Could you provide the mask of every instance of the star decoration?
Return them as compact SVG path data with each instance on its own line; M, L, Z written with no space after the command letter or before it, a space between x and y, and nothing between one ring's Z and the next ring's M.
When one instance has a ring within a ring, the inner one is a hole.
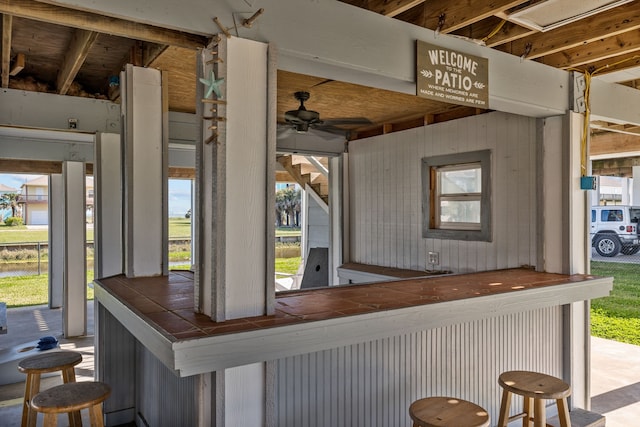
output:
M202 83L208 87L208 88L204 96L205 98L209 98L214 91L217 98L221 100L222 96L220 86L224 82L224 78L218 79L215 78L215 73L211 70L209 79L201 78L199 79Z

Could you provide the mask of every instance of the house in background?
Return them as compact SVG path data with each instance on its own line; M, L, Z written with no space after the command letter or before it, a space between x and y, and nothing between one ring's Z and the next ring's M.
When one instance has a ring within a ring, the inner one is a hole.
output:
M24 225L47 225L49 216L48 214L49 206L49 175L41 175L24 183L21 187L18 202L22 209ZM94 201L93 190L93 177L86 177L86 202L87 222L92 222Z

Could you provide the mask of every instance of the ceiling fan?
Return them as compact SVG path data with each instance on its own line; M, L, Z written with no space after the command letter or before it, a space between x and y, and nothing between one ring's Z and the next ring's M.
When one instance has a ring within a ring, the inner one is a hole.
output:
M318 131L319 137L324 132L341 135L348 139L350 130L338 127L338 126L355 125L366 125L371 124L371 121L365 118L342 118L321 120L318 112L311 110L307 110L304 104L310 97L309 92L303 91L299 91L294 94L295 99L300 102L298 109L287 111L284 116L287 125L285 134L294 131L299 134L303 134L312 131Z

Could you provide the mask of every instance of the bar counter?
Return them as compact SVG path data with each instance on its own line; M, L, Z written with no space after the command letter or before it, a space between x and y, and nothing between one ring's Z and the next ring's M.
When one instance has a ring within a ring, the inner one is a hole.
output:
M562 305L607 296L611 290L613 279L586 275L567 275L539 272L522 268L465 274L438 276L278 293L276 297L275 314L217 322L204 315L194 313L193 273L184 271L172 271L169 276L138 278L127 278L122 275L95 280L95 298L138 340L179 376L187 376L291 356L433 328L546 307Z

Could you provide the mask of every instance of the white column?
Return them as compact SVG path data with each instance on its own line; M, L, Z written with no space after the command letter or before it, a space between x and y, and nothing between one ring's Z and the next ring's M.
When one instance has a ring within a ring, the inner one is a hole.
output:
M96 278L107 277L123 273L123 259L122 250L123 246L122 227L122 170L120 134L103 134L96 135L94 163L94 197L95 203L94 210L95 214L94 229L94 269Z
M54 226L54 224L64 224L64 194L62 174L51 174L49 180L49 185L48 204L49 208L48 247L48 255L49 261L48 265L49 281L49 308L59 308L63 306L64 278L64 231L65 227Z
M87 304L86 295L87 289L86 266L86 213L85 166L84 162L75 162L65 161L62 165L62 181L64 206L63 221L64 261L63 331L65 337L70 337L86 335L87 314L86 310Z
M569 270L564 272L570 274L583 274L588 272L591 248L589 237L590 227L589 190L580 189L581 163L581 153L580 149L583 129L584 115L572 112L568 112L565 122L567 124L568 138L565 142L565 149L563 186L567 188L567 198L568 208L562 218L562 222L567 231L568 247ZM571 386L573 392L571 398L571 406L579 408L588 409L590 401L589 385L590 381L590 352L589 301L582 301L565 306L564 311L564 344L564 376ZM547 222L555 220L550 217Z
M631 196L630 179L628 178L623 178L621 181L621 204L624 205L630 205L631 203Z
M124 269L127 277L138 277L164 275L168 273L168 211L167 207L168 165L167 98L163 84L163 75L158 69L135 67L129 64L121 76L122 110L124 129L124 212L125 258Z
M196 307L216 321L263 315L272 311L275 297L274 263L275 145L275 93L276 83L275 64L269 64L268 45L246 39L222 37L218 44L205 50L198 60L198 72L206 79L222 79L220 96L209 93L210 102L199 102L197 113L201 121L202 143L197 144L196 159L197 170L195 219L196 223ZM267 417L266 364L260 363L214 373L216 386L199 388L199 402L208 402L214 399L218 408L215 418L225 425L264 425ZM199 410L199 425L207 425L212 414ZM205 98L207 87L198 82L197 99ZM223 61L211 61L213 56L219 56ZM225 120L216 120L211 118L224 116Z
M633 180L632 191L632 195L631 199L630 204L635 205L640 205L640 166L633 166L632 169Z

